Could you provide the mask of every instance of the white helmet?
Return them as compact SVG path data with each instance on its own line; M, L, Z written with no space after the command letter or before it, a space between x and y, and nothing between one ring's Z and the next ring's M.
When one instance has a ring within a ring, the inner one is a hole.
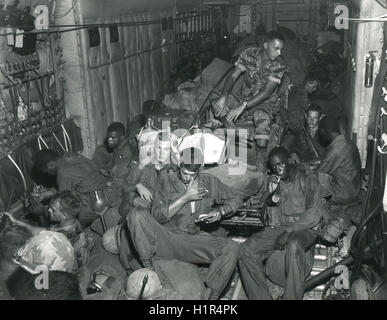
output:
M109 252L113 254L119 254L120 242L120 234L121 226L116 226L107 230L104 234L102 240L102 244L104 249Z
M75 252L73 247L68 239L62 233L50 231L43 231L34 236L22 247L18 251L14 258L14 262L32 274L38 273L42 270L36 270L36 268L45 265L49 271L55 271L74 272L76 268Z
M153 271L147 268L143 268L136 271L131 274L130 275L127 280L126 293L128 299L137 299L141 292L143 285L145 276L148 276L143 294L143 299L152 299L160 297L162 294L162 286L159 278L157 274Z

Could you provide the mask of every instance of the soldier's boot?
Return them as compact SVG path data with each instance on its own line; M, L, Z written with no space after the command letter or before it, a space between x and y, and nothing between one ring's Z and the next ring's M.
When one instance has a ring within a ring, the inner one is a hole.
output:
M254 138L256 145L256 167L258 172L264 172L266 168L266 152L270 137L270 133L271 119L270 115L264 110L259 110L254 112L253 116L255 129L255 134Z

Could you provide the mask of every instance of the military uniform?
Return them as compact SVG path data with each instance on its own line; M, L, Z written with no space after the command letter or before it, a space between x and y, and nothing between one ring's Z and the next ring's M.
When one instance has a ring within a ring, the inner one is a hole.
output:
M286 70L286 67L281 57L279 57L273 61L267 56L265 50L260 47L249 47L240 54L239 58L235 64L237 67L244 71L242 85L236 95L243 101L249 100L260 93L265 87L269 81L272 81L281 84L282 78ZM279 112L278 97L278 93L276 89L267 100L249 110L252 113L258 110L264 110L269 114L275 114Z
M138 194L136 185L141 184L147 188L153 196L155 195L157 182L160 172L171 172L176 171L177 168L175 166L169 165L165 167L160 170L156 169L155 165L151 163L146 165L143 168L139 161L133 160L127 167L129 172L124 181L122 185L123 192L125 193L125 204L121 205L120 211L121 215L126 215L131 208L138 206L145 208L150 208L151 202L140 198Z
M103 170L111 174L115 178L119 181L128 174L127 165L130 161L138 159L138 152L137 145L134 137L127 137L121 142L119 146L110 152L105 144L99 145L95 150L92 160L98 169Z
M231 109L237 107L243 102L251 99L263 91L269 81L276 82L278 86L267 100L243 112L233 125L242 128L248 129L251 137L257 142L257 147L266 148L267 142L276 139L270 136L272 126L282 127L278 116L281 104L278 90L286 71L286 67L281 57L272 60L268 57L264 48L255 46L256 47L249 47L242 52L234 65L244 72L241 77L236 83L232 92L229 96L228 105L221 113L218 117L227 124L226 118ZM249 163L253 164L251 158L256 159L254 149L252 154L248 154ZM278 141L271 146L267 146L267 152L278 143ZM262 162L262 158L256 161ZM281 134L277 132L278 137ZM254 128L250 125L253 124Z
M84 226L88 225L99 217L95 214L91 206L91 198L90 198L94 191L99 191L106 196L108 207L116 207L121 201L121 196L117 186L108 187L107 183L109 178L103 176L92 161L78 154L66 153L63 158L59 160L59 166L57 176L57 184L60 192L67 190L72 192L80 198L82 207L79 219L80 223Z
M201 214L211 212L213 204L221 204L225 207L229 207L233 213L243 204L242 198L238 196L229 188L223 184L215 177L205 174L198 174L198 186L209 190L208 195L201 200L185 204L171 219L166 216L170 204L185 193L186 187L176 172L168 173L161 173L152 206L151 212L137 209L128 217L128 225L136 251L143 262L153 258L158 259L172 259L195 264L210 264L206 280L207 286L213 290L214 294L220 295L234 272L239 253L239 246L231 240L216 237L200 231L199 227L195 224L195 219Z
M316 160L316 156L313 151L304 132L302 131L297 135L295 140L289 151L291 152L289 153L296 153L299 157L302 162L307 162L312 160ZM318 133L313 137L311 137L311 139L318 153L319 153L320 159L324 159L326 152L326 148L320 144L319 138L318 137ZM306 130L310 130L307 127Z
M98 145L95 150L93 155L92 160L98 169L102 170L107 171L111 170L112 166L113 158L113 152L109 152L105 144L101 144L103 145Z
M138 161L139 154L136 140L132 137L127 137L114 151L112 161L112 165L111 174L113 179L120 187L124 183L127 176L128 176L132 167L127 165L134 161Z
M288 98L288 105L287 118L296 128L301 130L305 123L305 114L307 109L311 103L309 96L305 90L304 86L298 86L296 87L292 87L289 93Z
M130 168L130 172L126 178L125 183L124 190L128 196L131 204L135 205L134 201L138 194L136 190L136 185L140 183L146 187L150 191L153 196L156 190L155 189L157 183L158 175L158 171L156 169L154 164L148 164L143 167L141 165L138 161L132 161ZM143 203L146 207L150 207L150 203L147 204Z
M277 238L285 231L293 232L288 241L285 249L282 253L284 264L277 266L277 270L269 270L273 273L283 274L285 270L286 276L284 299L302 299L304 292L304 285L306 270L306 254L314 244L319 234L314 229L323 217L327 216L327 207L320 195L319 181L316 175L298 168L291 168L289 180L281 181L277 190L280 198L277 222L273 227L267 227L263 230L251 236L241 247L241 254L239 263L242 281L249 299L258 300L264 300L271 299L266 283L266 275L264 263L276 251L274 245Z
M350 219L353 218L351 207L358 198L360 193L361 185L361 162L359 152L357 148L353 143L348 141L343 135L338 135L327 148L327 153L318 171L321 173L329 174L331 177L331 182L330 184L332 197L329 202L330 203L331 214L333 218L339 216L343 218L348 226L350 223Z
M137 191L136 186L139 183L145 186L154 197L156 193L156 187L159 175L162 173L169 173L173 172L177 169L172 166L166 166L161 170L157 170L154 164L149 164L141 168L139 161L132 161L130 165L130 171L127 177L123 188L126 195L121 207L120 208L120 215L123 216L129 215L133 212L135 208L140 209L145 209L150 210L151 206L151 202L140 198ZM128 227L124 226L121 230L120 235L120 261L126 270L136 270L141 267L132 252L135 252Z

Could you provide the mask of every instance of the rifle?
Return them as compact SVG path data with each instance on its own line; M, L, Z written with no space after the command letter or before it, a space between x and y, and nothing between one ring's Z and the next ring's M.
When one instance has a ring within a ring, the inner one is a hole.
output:
M315 156L315 158L319 159L320 157L320 155L315 145L314 144L313 140L305 126L304 126L302 130L303 130L304 135L306 136L307 142L309 146L313 152Z
M313 140L306 128L307 127L303 126L302 131L306 138L308 144L315 156L315 158L319 159L320 157L320 155L315 145L314 144ZM285 121L288 126L288 128L292 131L296 133L298 133L301 131L297 128L298 127L291 122L292 121L287 120Z

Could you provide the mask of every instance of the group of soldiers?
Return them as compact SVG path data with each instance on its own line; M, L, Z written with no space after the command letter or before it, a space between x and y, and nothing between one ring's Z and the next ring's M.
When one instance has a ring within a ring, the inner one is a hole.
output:
M304 283L313 259L313 249L317 239L326 238L327 226L332 220L340 222L343 231L356 222L351 206L359 199L361 180L360 176L361 166L358 150L343 134L338 118L323 115L320 106L311 104L305 111L305 127L302 132L278 145L270 145L271 131L274 125L283 123L278 93L287 69L281 58L281 51L286 44L282 35L276 32L268 32L262 46L249 47L241 52L232 73L226 80L221 95L213 103L215 116L227 126L240 127L252 120L250 130L256 167L263 172L255 188L260 202L266 208L269 217L267 226L251 236L241 245L216 233L220 221L234 215L246 202L242 194L221 182L218 178L203 171L204 157L202 150L194 147L176 151L173 138L169 132L158 132L150 159L145 163L139 160L140 147L134 137L126 137L124 125L118 122L110 124L103 145L97 147L91 160L77 154L66 154L62 157L48 149L39 151L35 157L35 167L38 171L58 177L56 187L32 195L39 201L51 199L46 215L46 227L31 226L9 215L14 231L3 234L0 243L3 269L7 269L9 278L19 266L15 264L14 256L25 243L47 230L63 233L74 248L79 261L78 271L87 266L89 270L80 282L84 284L80 297L87 298L90 281L90 261L100 268L105 258L100 253L93 255L97 242L102 240L105 249L119 257L119 266L111 264L109 269L119 280L114 289L121 288L126 275L119 268L129 273L142 268L155 271L155 260L176 260L192 264L208 266L200 299L218 299L223 296L234 273L238 269L248 299L271 299L266 282L267 278L274 279L285 289L282 299L303 299ZM307 94L316 90L316 78L307 77L304 89ZM239 90L232 89L239 78ZM172 161L177 151L179 162ZM29 281L23 281L24 292ZM119 294L110 294L110 298L117 298ZM73 278L69 277L68 283L73 284Z

